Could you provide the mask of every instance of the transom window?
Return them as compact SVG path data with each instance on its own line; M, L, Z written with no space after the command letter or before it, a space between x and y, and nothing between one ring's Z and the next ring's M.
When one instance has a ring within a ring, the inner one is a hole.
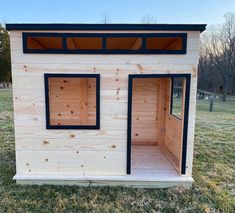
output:
M100 37L67 37L66 40L66 45L67 49L72 50L101 50L102 48L102 38Z
M147 40L147 49L152 50L182 50L183 46L183 41L181 37L175 37L171 36L169 37L163 36L165 37L148 37Z
M108 37L106 40L106 48L109 50L140 50L142 47L142 38L140 37Z
M88 33L90 34L84 33L23 33L23 53L47 53L76 54L186 54L187 34L185 33L125 33Z

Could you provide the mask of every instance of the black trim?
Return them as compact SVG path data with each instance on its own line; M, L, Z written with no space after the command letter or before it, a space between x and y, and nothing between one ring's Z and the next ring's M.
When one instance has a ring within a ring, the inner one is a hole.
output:
M174 88L174 78L176 77L172 78L171 79L171 91L170 106L170 114L180 120L183 118L179 117L176 115L172 113L173 107L173 94L174 90L173 92ZM181 114L182 116L182 113Z
M206 24L58 24L60 23L54 24L31 24L27 23L23 24L9 23L10 24L6 24L6 29L9 30L169 30L190 31L198 31L203 32L206 28Z
M172 114L172 109L173 105L172 107L173 99L173 88L174 82L174 78L171 78L171 92L170 105L170 114Z
M59 54L186 54L187 44L187 33L31 33L22 32L23 44L23 53L32 53ZM182 50L152 50L146 49L146 37L178 37L182 38ZM110 50L106 49L106 39L114 37L141 37L143 40L142 44L142 48L138 50ZM66 40L69 37L98 37L102 38L102 50L73 50L67 49ZM32 37L61 37L63 41L63 48L61 49L50 50L38 49L28 49L27 44L27 37Z
M184 115L184 120L183 135L183 139L182 156L181 173L181 174L185 174L186 172L186 161L187 147L188 129L188 122L189 112L190 96L190 92L191 78L191 74L189 74L184 78L186 78L186 82L185 97Z
M50 73L46 73L44 75L45 93L45 97L46 117L46 129L100 129L100 74L58 74ZM50 116L49 97L49 93L48 95L49 87L48 80L50 77L57 78L96 78L96 125L59 125L61 126L50 125Z
M128 78L128 110L127 129L127 174L131 174L131 137L132 121L132 89L132 84L133 86L132 78L133 80L132 75L129 75Z
M189 110L190 90L191 74L131 74L130 76L129 74L128 97L128 107L127 136L127 174L131 174L131 134L132 114L132 91L133 79L136 78L184 78L186 79L185 100L184 115L183 136L182 157L182 161L181 174L185 174L186 170L186 165L187 145L188 124Z

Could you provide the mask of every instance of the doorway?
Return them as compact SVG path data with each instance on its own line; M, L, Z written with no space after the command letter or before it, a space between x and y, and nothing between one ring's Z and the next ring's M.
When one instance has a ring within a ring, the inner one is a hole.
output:
M187 135L188 125L189 101L191 74L146 74L142 75L129 75L128 98L128 127L127 150L127 174L139 175L143 174L152 176L164 173L173 173L178 175L185 174L186 166Z

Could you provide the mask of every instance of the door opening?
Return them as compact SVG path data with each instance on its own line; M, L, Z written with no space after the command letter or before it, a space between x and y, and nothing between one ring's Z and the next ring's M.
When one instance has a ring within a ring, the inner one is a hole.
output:
M127 150L127 174L141 175L142 174L156 175L164 172L178 174L185 174L186 166L187 133L188 123L189 99L190 82L191 74L146 74L144 75L129 75L128 100L128 127Z

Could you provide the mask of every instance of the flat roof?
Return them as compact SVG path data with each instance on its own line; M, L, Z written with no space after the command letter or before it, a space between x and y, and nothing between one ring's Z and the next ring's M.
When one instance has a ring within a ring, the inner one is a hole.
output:
M33 24L27 23L8 23L10 24L6 24L6 29L9 30L144 30L170 30L175 31L173 30L180 31L198 31L203 32L206 28L206 24L87 24L63 23L65 24L59 23L53 23L41 24L37 23Z

